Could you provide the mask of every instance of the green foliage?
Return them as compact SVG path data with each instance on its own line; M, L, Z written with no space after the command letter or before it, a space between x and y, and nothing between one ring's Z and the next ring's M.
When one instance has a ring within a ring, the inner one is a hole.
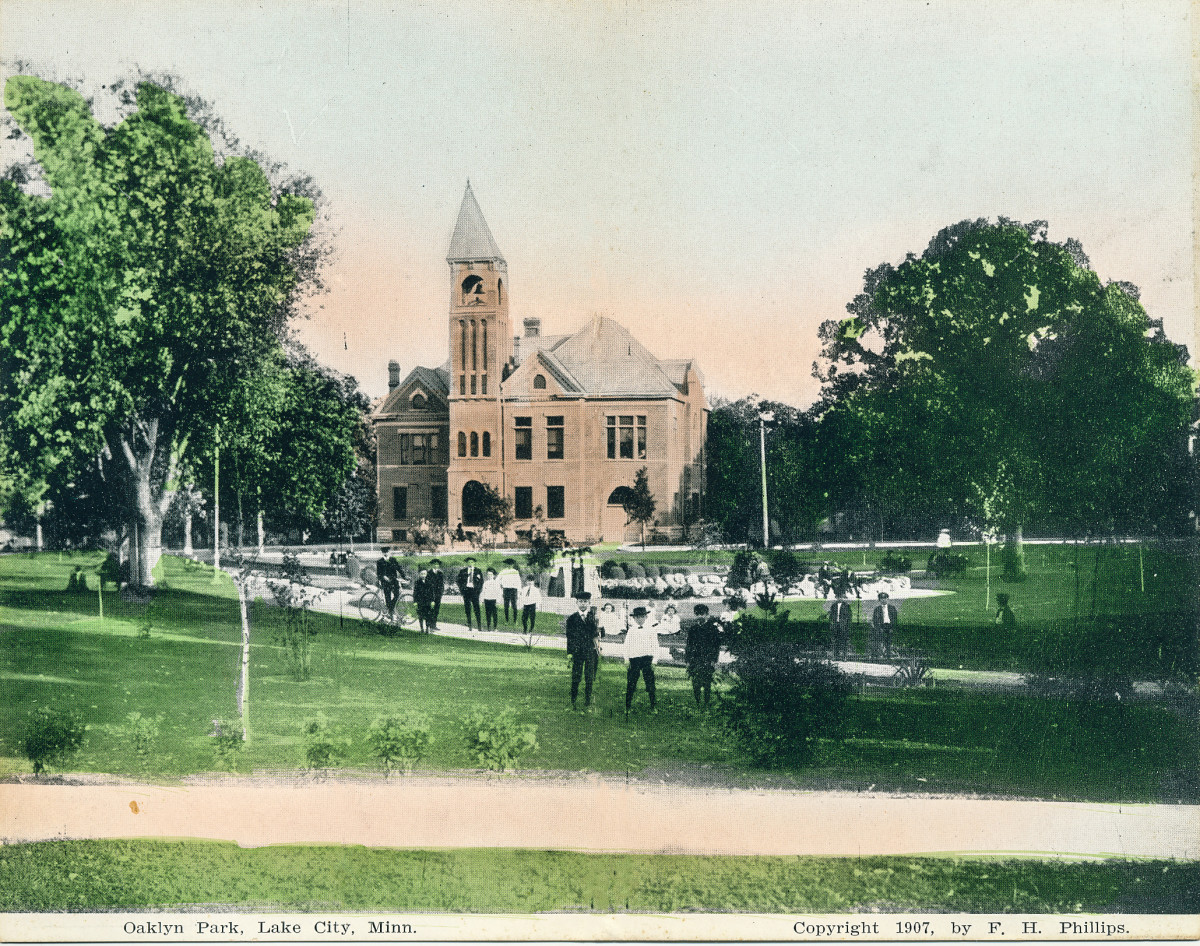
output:
M231 154L218 161L212 143L183 98L153 83L140 83L132 100L137 106L110 129L102 127L79 92L31 76L13 75L6 82L3 101L19 128L32 139L33 155L53 196L41 197L6 179L0 182L0 237L10 278L0 281L3 343L0 380L0 483L5 484L0 503L18 502L31 510L70 491L76 478L95 468L96 458L106 450L105 482L125 480L123 487L110 486L105 500L120 510L130 534L139 539L132 548L134 585L149 585L162 517L200 438L227 415L231 394L277 350L294 289L315 270L314 256L302 249L314 217L313 203L296 183L274 188L256 162Z
M83 743L86 727L78 712L62 710L51 707L42 707L29 714L20 743L21 752L32 764L35 775L43 773L48 765L58 765L77 752Z
M388 775L399 765L407 775L424 757L431 741L429 720L426 716L414 713L376 717L368 734L368 741L372 755L381 763Z
M336 738L330 728L328 720L322 712L307 719L300 725L304 751L305 766L311 771L322 770L332 767L344 754L344 741Z
M624 494L622 505L629 523L637 523L641 529L643 548L645 544L645 526L653 520L657 507L657 503L649 488L648 468L643 466L635 474L634 484L630 490Z
M236 772L245 749L241 722L237 720L217 719L214 721L214 731L211 737L213 750L214 760L218 768L224 771Z
M758 578L761 559L755 552L745 549L736 551L726 582L729 587L736 588L749 588Z
M312 606L322 593L312 591L308 572L300 562L297 554L290 551L284 553L280 570L282 580L272 580L269 586L278 609L275 625L275 640L281 651L290 674L295 681L302 682L309 679L311 672L311 643L316 630Z
M619 580L625 577L623 567L612 559L608 559L602 564L600 570L601 577L606 580Z
M555 551L544 535L538 534L533 536L530 547L525 554L526 563L530 571L535 575L540 575L549 569L555 558Z
M939 578L960 576L966 573L970 565L970 559L966 554L944 550L937 550L929 556L926 567L927 574Z
M912 560L910 556L900 553L895 550L889 550L880 561L879 568L880 572L895 574L905 574L912 570Z
M139 712L135 711L126 715L126 723L121 729L121 735L133 752L135 756L144 767L149 763L155 750L164 716L160 713L153 717L143 715Z
M538 748L537 735L538 726L517 723L515 711L506 709L497 713L482 709L476 709L467 714L463 721L465 742L469 751L483 768L490 771L505 772L515 770L521 757Z
M770 558L770 570L771 574L782 588L789 586L804 574L806 569L800 559L789 549L782 549L773 553Z
M722 695L721 708L729 727L742 748L756 765L811 764L817 759L821 739L837 739L844 729L846 704L853 690L849 677L828 661L813 658L794 645L776 640L742 643L731 666L732 684Z
M847 307L851 319L823 323L823 397L819 406L821 453L831 461L825 481L834 503L873 501L929 523L949 517L984 522L989 529L1006 531L1037 520L1061 529L1138 531L1156 524L1175 530L1185 519L1195 474L1186 459L1187 431L1196 409L1185 349L1170 343L1127 283L1102 284L1076 241L1050 243L1045 222L1024 224L1002 219L966 221L939 231L923 254L867 272L862 293Z

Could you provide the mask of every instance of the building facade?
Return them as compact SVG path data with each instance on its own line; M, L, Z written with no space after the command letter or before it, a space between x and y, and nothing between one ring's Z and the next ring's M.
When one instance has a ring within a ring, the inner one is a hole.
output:
M423 520L470 529L480 524L479 497L486 483L512 503L515 532L527 531L539 517L545 528L575 543L632 539L640 529L627 525L621 500L643 466L658 507L650 528L676 535L703 513L707 411L700 374L692 359L659 360L613 319L597 316L572 335L542 336L539 318L525 318L520 336L510 326L507 265L490 232L468 182L450 247L449 360L439 368L416 367L401 381L397 362L389 363L389 392L373 417L378 443L379 534L400 541Z

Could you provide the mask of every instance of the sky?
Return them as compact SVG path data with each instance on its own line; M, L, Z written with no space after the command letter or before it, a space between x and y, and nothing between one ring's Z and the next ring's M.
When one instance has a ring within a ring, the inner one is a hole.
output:
M372 397L386 392L387 363L439 365L446 358L449 275L445 255L468 177L509 267L512 325L536 315L547 334L575 330L596 312L618 319L659 356L697 358L711 394L732 398L753 394L806 406L818 392L811 373L820 322L843 317L867 269L921 252L938 229L968 217L1048 220L1051 240L1079 239L1101 278L1131 281L1172 339L1194 348L1191 42L1187 0L870 0L729 1L440 0L436 2L232 0L0 0L0 56L30 62L35 73L93 88L141 71L173 73L214 107L241 142L315 179L325 196L332 247L325 294L311 306L299 333L323 362L355 376Z

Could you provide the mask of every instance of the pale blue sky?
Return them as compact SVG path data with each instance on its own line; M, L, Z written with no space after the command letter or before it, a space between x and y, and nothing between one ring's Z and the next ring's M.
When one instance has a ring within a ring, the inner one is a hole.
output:
M754 392L804 405L816 391L810 373L819 322L842 316L866 269L922 249L938 228L971 216L1047 219L1052 239L1080 238L1102 278L1131 280L1172 337L1193 347L1189 10L1182 0L1054 2L642 2L312 2L2 0L0 50L94 86L142 69L172 71L212 103L242 141L317 179L339 230L329 292L303 332L323 360L354 374L372 395L385 390L387 358L437 365L445 357L448 279L444 256L467 177L509 263L513 320L540 315L546 331L571 330L597 310L615 316L663 357L697 356L713 390L731 397Z

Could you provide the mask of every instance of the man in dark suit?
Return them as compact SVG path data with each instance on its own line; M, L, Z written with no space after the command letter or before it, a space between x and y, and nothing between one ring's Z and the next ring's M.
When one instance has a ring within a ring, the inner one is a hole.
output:
M710 703L712 682L720 655L720 627L717 621L709 615L709 608L703 604L696 604L694 608L695 620L688 625L684 656L687 672L690 678L697 707L707 707Z
M421 567L413 587L413 598L416 608L421 633L428 633L432 626L433 592L433 584L429 576L429 572L425 567Z
M471 629L471 616L474 612L476 630L483 630L480 608L480 594L484 581L483 572L476 566L474 557L467 557L464 567L457 574L457 585L463 598L467 627Z
M381 554L376 564L376 571L377 581L382 591L384 598L389 620L394 618L396 604L399 597L400 589L399 571L398 566L394 559L389 555L390 547L384 545L381 549Z
M445 590L445 576L442 570L440 559L431 559L428 578L430 582L432 602L430 613L429 631L437 630L437 624L440 607Z
M878 603L873 613L870 649L872 659L877 659L882 655L889 659L892 655L892 634L898 620L898 611L889 601L889 596L887 592L880 592L878 596Z
M572 710L576 708L580 679L584 680L585 698L585 708L591 709L593 686L598 667L599 655L599 640L604 634L598 623L595 611L590 605L591 594L583 591L577 597L578 610L567 617L565 624L567 649L571 662L571 686L570 691Z
M852 620L851 604L839 594L831 608L829 614L831 641L834 659L845 659L849 657L850 639L850 632Z

